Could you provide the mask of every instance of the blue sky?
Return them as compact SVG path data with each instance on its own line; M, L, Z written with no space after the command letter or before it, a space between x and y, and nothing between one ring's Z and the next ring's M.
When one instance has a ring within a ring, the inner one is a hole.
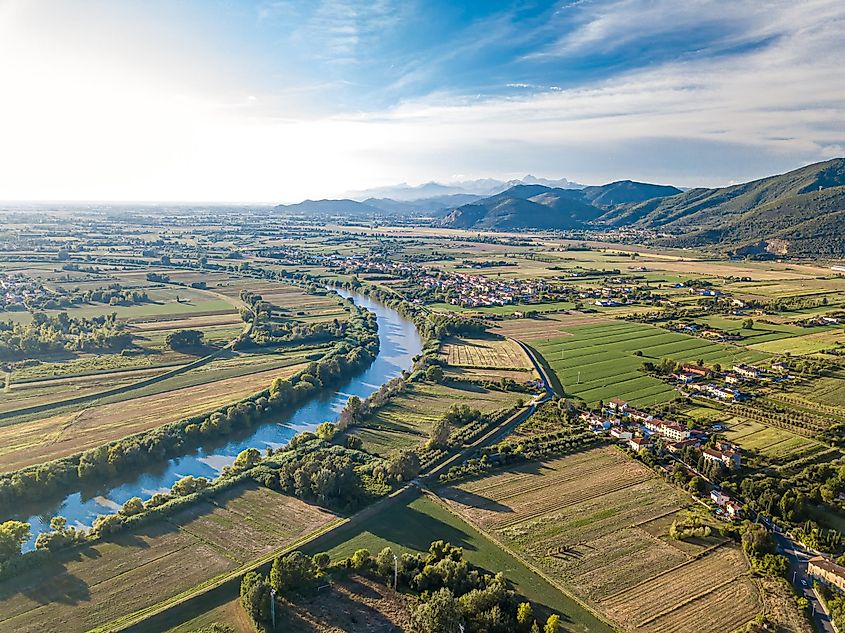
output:
M400 182L535 175L595 183L630 178L690 186L728 184L845 154L845 4L839 0L774 1L626 0L547 2L487 2L300 0L225 1L197 0L92 1L0 0L0 157L0 199L73 199L287 201Z

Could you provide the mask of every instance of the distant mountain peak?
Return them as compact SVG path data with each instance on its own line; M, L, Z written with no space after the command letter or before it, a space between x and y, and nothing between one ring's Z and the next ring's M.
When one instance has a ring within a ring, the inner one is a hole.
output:
M488 196L495 195L512 187L519 184L540 184L550 187L555 187L569 189L580 189L584 186L564 178L556 180L540 178L528 174L523 178L505 181L489 178L442 183L434 181L412 186L405 183L390 186L347 192L345 196L352 199L361 201L371 198L379 199L386 198L398 201L416 201L437 196L464 194L465 195Z

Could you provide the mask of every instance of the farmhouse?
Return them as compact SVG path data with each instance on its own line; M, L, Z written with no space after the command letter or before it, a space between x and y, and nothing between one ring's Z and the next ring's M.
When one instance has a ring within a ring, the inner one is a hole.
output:
M648 449L650 443L648 439L640 437L636 437L629 440L628 444L631 449L638 452L643 449Z
M821 556L816 556L808 560L808 573L811 577L836 588L841 592L845 592L845 567L837 564Z
M613 427L610 431L610 436L617 439L622 440L628 441L632 439L633 433L621 427Z
M624 412L627 408L627 402L622 400L618 398L612 398L608 403L608 407L614 411L619 412Z
M654 433L658 433L670 440L675 442L684 440L690 437L690 431L682 425L673 421L665 421L657 419L649 419L644 422L645 428Z
M738 469L741 465L741 456L738 452L731 450L725 451L710 449L704 449L702 452L705 461L718 462L723 464L731 469Z
M718 490L713 490L710 494L711 501L719 508L723 510L726 516L731 519L736 519L741 517L741 506L727 495Z
M709 377L712 372L705 367L699 365L691 364L684 364L682 367L682 372L686 374L692 374L701 377Z
M751 365L743 364L738 364L733 366L733 371L738 375L746 379L753 380L757 380L761 378L763 374L762 370Z

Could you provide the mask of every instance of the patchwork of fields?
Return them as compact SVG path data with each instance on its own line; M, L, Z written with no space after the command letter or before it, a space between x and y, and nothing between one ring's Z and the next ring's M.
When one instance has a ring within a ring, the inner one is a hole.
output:
M432 541L442 540L463 548L465 559L493 573L503 572L519 593L532 602L541 615L551 610L561 614L568 633L611 633L613 629L555 586L536 574L522 562L502 549L440 503L424 495L410 501L403 501L390 509L389 521L383 515L370 517L350 530L340 531L306 548L309 554L326 550L334 560L352 555L358 549L363 548L374 553L388 546L397 554L402 552L419 553L427 551Z
M194 415L211 411L269 387L275 377L289 377L307 365L305 358L300 354L291 356L287 365L282 364L272 369L262 369L243 375L221 379L215 375L197 375L199 383L188 386L178 386L179 382L195 379L190 373L174 378L175 385L158 384L154 394L134 397L107 403L99 403L69 412L37 417L23 421L10 420L0 424L0 472L6 472L69 455L139 432L150 429Z
M571 592L593 605L627 631L694 631L719 633L732 630L753 619L760 610L760 599L741 552L723 539L715 537L678 541L668 538L668 527L690 498L658 478L649 469L613 448L600 448L543 463L527 464L475 480L446 487L439 492L461 515L561 581Z
M262 487L244 486L192 507L172 517L80 550L60 554L50 565L50 574L40 568L24 572L0 584L0 630L33 633L88 630L166 600L210 579L293 542L327 524L335 515Z
M673 399L675 393L671 387L660 380L644 374L640 369L644 360L658 361L667 357L679 362L694 362L702 359L706 364L720 363L725 367L740 362L754 362L766 358L765 354L733 346L722 345L694 337L683 335L645 324L615 321L606 323L570 326L566 328L568 337L550 333L546 339L535 339L532 345L545 359L557 375L567 392L576 395L591 404L616 397L622 398L636 406L645 406Z

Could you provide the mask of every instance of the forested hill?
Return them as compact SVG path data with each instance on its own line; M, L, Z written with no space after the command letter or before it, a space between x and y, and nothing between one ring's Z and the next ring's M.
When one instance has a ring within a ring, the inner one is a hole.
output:
M610 227L629 226L655 229L675 235L663 241L667 244L681 246L715 245L721 250L744 252L767 251L778 254L807 255L811 254L840 255L845 253L845 175L845 159L839 158L814 164L783 174L729 187L713 189L694 189L669 197L615 207L598 219L597 224Z
M500 229L532 228L539 229L560 229L579 228L598 218L609 208L622 203L640 202L656 197L676 194L681 191L674 187L627 181L620 181L605 185L575 189L554 188L541 185L516 185L499 194L454 209L443 221L443 225L455 228Z

